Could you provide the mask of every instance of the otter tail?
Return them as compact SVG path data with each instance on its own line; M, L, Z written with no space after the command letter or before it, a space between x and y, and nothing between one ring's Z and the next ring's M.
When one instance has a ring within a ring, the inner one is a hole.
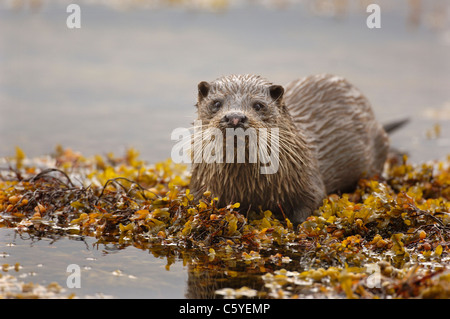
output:
M406 124L407 123L409 122L409 118L407 118L405 119L399 120L388 123L383 125L384 130L389 134L390 134Z

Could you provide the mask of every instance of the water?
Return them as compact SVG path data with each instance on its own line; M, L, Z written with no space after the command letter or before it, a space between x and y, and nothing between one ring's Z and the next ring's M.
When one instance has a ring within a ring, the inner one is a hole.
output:
M56 240L47 238L32 238L26 234L20 235L11 229L0 229L0 264L14 265L20 263L19 271L11 270L0 272L4 275L9 274L24 282L31 282L46 286L53 282L57 283L65 289L60 296L68 296L72 294L80 298L102 298L106 297L123 298L184 298L186 293L187 269L180 261L167 267L168 263L166 257L156 257L147 251L131 247L120 249L115 244L95 244L96 240L92 238L71 237L62 237ZM80 287L72 287L67 285L67 280L74 271L68 271L68 266L73 264L80 267Z
M3 3L0 11L0 157L14 154L14 146L20 146L30 157L51 153L57 143L81 152L86 156L111 152L118 154L131 145L141 151L141 157L151 163L169 158L172 144L170 134L175 127L187 127L194 120L197 83L231 73L257 73L281 85L304 75L326 72L344 76L361 89L372 103L377 117L383 122L409 117L410 123L391 137L393 146L409 153L412 160L418 162L443 158L450 152L450 8L447 2L437 0L424 2L418 21L412 10L414 1L400 1L393 5L386 1L379 1L382 9L382 29L368 29L365 23L368 14L354 3L341 14L327 14L326 8L314 15L309 8L314 4L326 1L308 1L280 8L244 4L233 6L222 12L213 12L166 6L145 10L115 10L107 6L82 4L82 28L71 30L66 27L67 12L64 2L48 2L36 12L28 9L11 10ZM22 267L16 275L22 280L45 284L54 281L65 287L67 264L75 263L82 267L82 287L73 292L80 296L102 294L116 297L185 298L188 287L188 267L177 261L166 271L167 260L133 247L118 249L101 244L96 246L93 238L77 240L69 238L32 240L20 237L13 230L0 229L0 246L3 253L2 263L12 264L19 262Z

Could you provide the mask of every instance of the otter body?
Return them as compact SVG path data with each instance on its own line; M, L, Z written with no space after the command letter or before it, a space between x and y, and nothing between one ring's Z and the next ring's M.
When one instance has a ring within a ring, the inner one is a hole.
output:
M278 170L270 174L262 174L260 169L262 165L261 161L249 162L247 155L245 163L220 161L212 163L201 161L193 161L190 187L191 191L197 198L207 190L219 198L219 205L226 205L239 201L241 211L267 209L281 216L285 215L294 223L302 222L318 208L327 194L339 191L347 191L354 187L361 177L381 174L389 146L388 137L381 124L377 122L367 99L353 86L341 77L326 75L311 76L291 82L284 87L275 85L261 77L253 75L232 75L220 78L212 82L201 82L198 86L198 118L201 122L200 130L207 136L212 129L219 130L224 133L228 129L266 129L271 143L278 142ZM271 129L278 129L277 139L271 137Z

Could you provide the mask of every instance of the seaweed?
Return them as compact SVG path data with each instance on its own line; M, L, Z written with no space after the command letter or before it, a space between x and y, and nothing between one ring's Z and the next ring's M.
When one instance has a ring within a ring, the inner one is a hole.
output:
M0 170L0 227L14 228L18 233L26 233L36 237L83 236L95 237L98 244L115 243L122 249L131 245L167 259L167 270L178 259L189 265L189 280L199 286L188 293L194 296L280 298L322 297L343 298L448 298L450 289L449 249L450 241L450 159L415 165L406 158L388 161L383 176L360 180L355 190L351 193L329 195L318 210L304 222L296 227L286 218L278 219L269 211L240 212L238 202L219 208L218 201L207 190L197 202L188 189L190 175L186 166L167 161L150 165L139 159L139 153L132 148L121 158L111 154L87 158L71 150L58 147L52 158L28 159L22 150L16 149L16 156L5 159L6 166ZM217 286L221 278L228 278L226 287ZM216 278L213 285L208 285L212 278Z

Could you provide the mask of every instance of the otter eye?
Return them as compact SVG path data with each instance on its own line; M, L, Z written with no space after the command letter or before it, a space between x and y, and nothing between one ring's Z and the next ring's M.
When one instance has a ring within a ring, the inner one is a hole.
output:
M264 104L257 102L253 105L253 108L257 111L259 111L264 108Z
M215 112L219 110L222 105L222 101L218 100L214 101L213 101L211 105L212 112L213 111Z

